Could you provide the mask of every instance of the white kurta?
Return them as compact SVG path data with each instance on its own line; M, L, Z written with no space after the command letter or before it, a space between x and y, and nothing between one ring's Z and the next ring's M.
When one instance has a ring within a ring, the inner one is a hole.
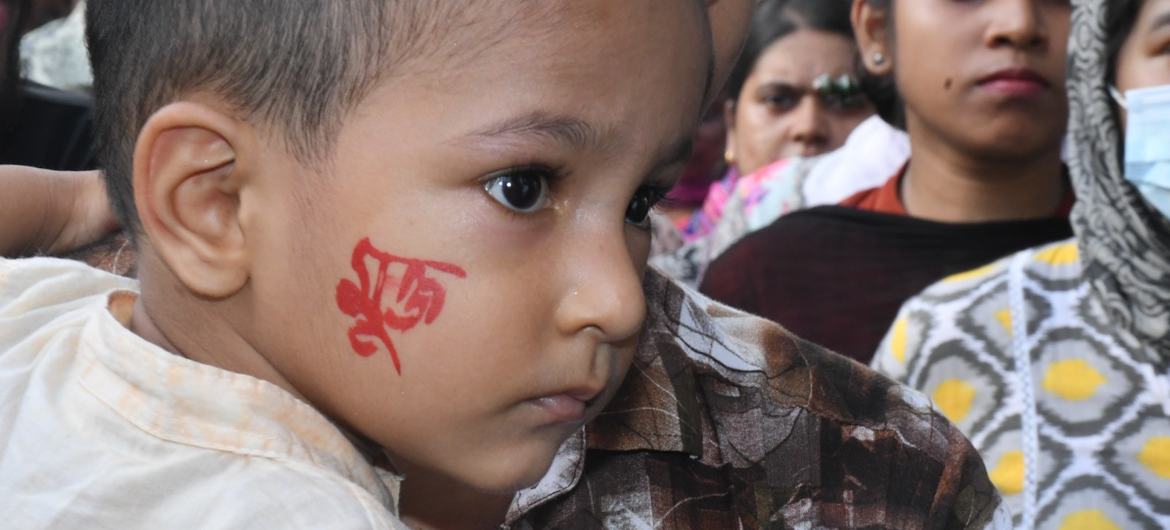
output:
M339 430L313 408L273 384L190 361L165 351L130 332L110 309L123 309L133 301L136 282L63 260L0 260L0 515L0 527L25 529L48 528L312 528L365 529L405 528L395 517L398 478L370 466Z

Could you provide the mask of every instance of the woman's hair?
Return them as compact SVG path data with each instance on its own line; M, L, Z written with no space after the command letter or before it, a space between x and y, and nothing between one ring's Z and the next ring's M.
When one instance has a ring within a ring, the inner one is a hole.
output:
M727 97L732 101L736 100L746 81L753 71L760 56L775 42L797 31L805 29L821 31L837 34L853 42L854 34L850 19L851 0L763 0L755 12L742 55L732 71L726 87Z
M1110 84L1115 83L1120 52L1131 33L1141 10L1144 0L1111 0L1107 5L1106 25L1107 35L1107 79Z
M904 107L897 89L894 73L883 75L875 75L868 71L861 63L859 55L859 67L862 89L873 104L879 116L888 123L901 129L905 130L905 122ZM876 9L884 10L887 14L886 21L892 30L893 13L892 6L894 0L865 0L869 5ZM892 31L887 33L893 35Z

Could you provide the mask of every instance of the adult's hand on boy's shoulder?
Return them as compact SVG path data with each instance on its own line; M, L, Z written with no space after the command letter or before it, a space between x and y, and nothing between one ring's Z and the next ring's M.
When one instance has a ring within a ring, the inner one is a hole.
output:
M100 171L62 172L21 166L0 166L0 256L15 257L40 254L63 254L97 241L119 227L118 223L107 198Z
M63 228L58 235L48 246L48 252L52 254L67 253L98 241L121 227L114 212L106 192L104 181L99 171L61 173L63 178L68 179L66 197L72 197L72 203L68 209L68 215Z

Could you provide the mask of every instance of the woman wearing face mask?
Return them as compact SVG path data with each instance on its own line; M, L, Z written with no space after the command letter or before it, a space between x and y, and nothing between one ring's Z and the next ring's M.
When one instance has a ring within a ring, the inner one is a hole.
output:
M995 482L1023 528L1170 528L1170 205L1167 201L1170 149L1170 0L1091 0L1077 6L1071 44L1071 174L1079 202L1073 213L1074 239L1021 252L995 264L945 280L906 303L874 363L880 370L929 394L939 408L966 433L981 452Z
M875 112L863 92L855 73L856 46L849 18L850 0L769 0L761 3L753 17L752 28L742 54L731 74L726 89L729 96L724 105L724 121L727 131L724 159L729 167L727 176L711 187L702 209L693 216L684 230L684 239L689 242L707 235L721 216L723 208L740 175L748 175L779 159L815 156L840 148L855 128Z
M839 206L820 207L791 214L740 241L711 265L701 290L715 299L777 321L796 334L867 363L903 301L936 280L1028 247L1069 237L1067 213L1073 201L1060 157L1067 112L1064 78L1070 7L1061 0L922 1L854 0L853 20L866 70L891 88L876 91L879 108L900 109L882 116L907 128L913 153L908 164L882 186L856 195ZM895 93L902 106L886 105L882 100Z

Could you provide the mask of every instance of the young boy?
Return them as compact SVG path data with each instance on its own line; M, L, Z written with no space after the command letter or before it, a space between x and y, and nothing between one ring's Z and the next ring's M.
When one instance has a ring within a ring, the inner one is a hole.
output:
M868 371L789 336L776 326L710 304L646 271L648 212L682 168L693 129L728 57L714 8L696 0L588 0L432 2L386 1L248 3L224 0L89 0L88 29L107 184L123 225L137 232L139 283L53 259L0 262L0 506L14 527L345 528L630 527L696 528L817 526L982 527L1002 521L999 501L969 443L925 404Z

